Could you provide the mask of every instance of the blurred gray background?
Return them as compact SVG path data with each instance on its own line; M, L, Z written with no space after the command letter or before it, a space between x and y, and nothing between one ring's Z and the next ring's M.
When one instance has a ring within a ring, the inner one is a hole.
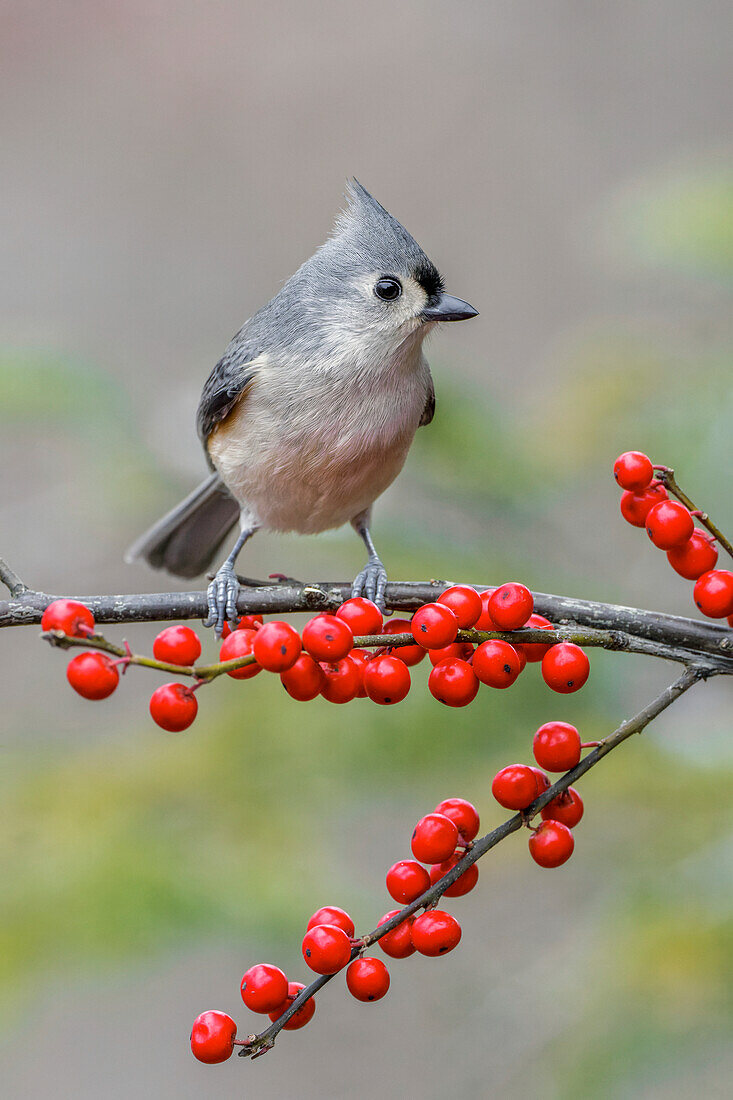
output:
M730 3L497 0L405 3L93 2L2 3L2 290L0 294L0 552L31 586L58 593L160 590L180 583L121 563L122 549L205 471L193 418L203 380L236 329L326 237L352 173L412 232L444 273L448 289L478 307L480 319L436 334L430 349L439 413L376 511L375 534L394 579L442 576L492 584L516 577L539 589L694 614L690 588L619 514L611 467L618 451L636 447L675 467L689 493L730 529L733 194ZM488 791L496 767L526 757L536 724L560 716L602 736L673 677L672 668L595 653L591 682L576 698L550 698L532 669L510 693L483 691L473 707L449 713L428 697L420 668L409 700L394 710L354 704L347 715L321 701L300 709L263 678L209 689L194 728L170 738L148 722L146 673L130 674L110 701L87 705L66 687L62 656L42 648L33 629L3 631L1 998L5 1019L3 1091L8 1097L305 1096L710 1097L725 1096L730 1079L731 833L733 766L725 685L707 684L586 781L575 859L552 875L533 866L516 837L486 860L478 890L450 907L464 923L464 942L449 959L394 962L390 995L377 1007L354 1003L335 980L320 997L315 1021L257 1062L200 1067L187 1050L191 1020L206 1007L231 1011L244 1034L260 1025L238 1001L241 972L264 957L303 979L299 942L305 920L322 903L343 904L366 930L388 907L382 874L405 851L412 824L440 798L459 793L477 802L487 828L501 820ZM362 563L359 543L345 530L312 540L258 535L240 562L250 575L353 576ZM132 644L149 649L155 629L130 627Z

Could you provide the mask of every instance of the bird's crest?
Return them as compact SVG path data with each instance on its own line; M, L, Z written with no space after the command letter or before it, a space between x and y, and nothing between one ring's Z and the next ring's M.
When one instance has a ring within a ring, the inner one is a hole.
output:
M399 273L404 272L411 274L423 285L430 296L438 296L442 288L442 280L438 271L412 236L363 186L357 179L353 178L348 181L346 192L347 205L336 220L334 237L357 247L374 270Z

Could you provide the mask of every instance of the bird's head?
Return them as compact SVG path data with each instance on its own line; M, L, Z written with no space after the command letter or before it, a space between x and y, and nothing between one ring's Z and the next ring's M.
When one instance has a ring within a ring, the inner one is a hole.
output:
M314 322L316 313L333 346L343 348L345 343L365 354L371 352L382 355L398 347L410 338L421 338L438 322L463 320L477 315L477 311L466 302L445 293L440 273L411 235L354 179L348 186L346 207L337 220L333 234L298 273L302 291L307 288L308 310Z

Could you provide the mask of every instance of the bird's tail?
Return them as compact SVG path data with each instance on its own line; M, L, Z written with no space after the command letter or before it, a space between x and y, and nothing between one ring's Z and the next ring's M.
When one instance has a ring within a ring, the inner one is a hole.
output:
M125 561L146 560L153 568L164 569L175 575L186 578L192 578L204 573L212 562L220 545L239 517L240 508L217 474L212 474L176 507L163 517L138 539L125 554Z

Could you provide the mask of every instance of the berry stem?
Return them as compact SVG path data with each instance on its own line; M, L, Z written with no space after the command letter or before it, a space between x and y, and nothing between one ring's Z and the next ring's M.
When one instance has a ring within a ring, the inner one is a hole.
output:
M110 662L110 666L113 667L120 666L121 675L124 675L132 660L132 657L124 656Z
M659 471L659 479L668 491L687 507L693 516L698 517L701 523L714 537L725 550L732 559L733 557L733 545L722 533L705 512L699 509L695 505L679 486L675 478L673 469L669 467L657 466L653 468Z
M458 631L458 641L479 643L489 640L500 640L512 643L544 643L571 642L582 647L600 647L611 651L647 655L688 665L692 662L706 666L709 672L733 672L733 645L730 640L730 631L723 628L707 628L707 634L713 632L720 635L716 653L703 657L696 645L685 646L675 641L670 644L615 629L601 629L590 626L581 628L574 624L566 624L548 630L524 628L512 631L478 631L474 629ZM52 644L63 648L82 647L95 649L114 655L125 668L130 664L194 678L199 686L227 673L255 663L255 657L251 654L208 665L180 666L132 653L127 642L121 647L109 642L103 635L95 633L85 637L71 637L60 631L46 631L42 636ZM353 645L358 648L395 649L416 644L412 633L390 635L368 635L355 637ZM695 625L693 620L676 619L676 623Z
M65 649L78 647L87 648L112 654L119 659L111 663L128 666L132 664L167 672L180 676L185 675L193 676L197 673L193 667L175 665L144 656L132 653L128 643L124 643L125 648L116 645L108 641L103 635L95 633L87 637L73 637L66 635L61 631L45 631L41 636L55 646Z

